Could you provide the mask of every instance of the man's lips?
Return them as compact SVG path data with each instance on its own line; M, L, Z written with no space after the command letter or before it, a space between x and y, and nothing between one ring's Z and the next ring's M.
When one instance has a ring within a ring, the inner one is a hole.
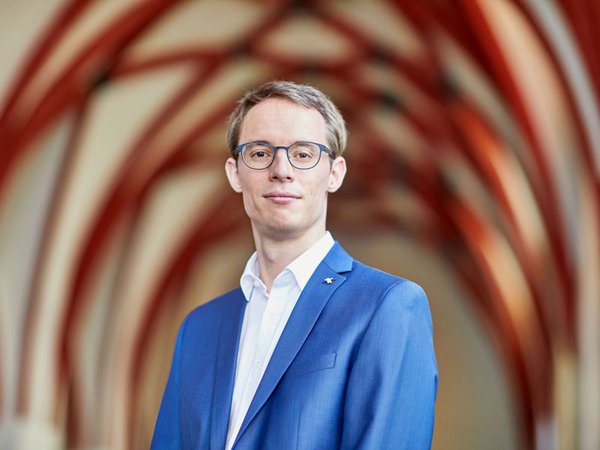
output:
M264 195L264 199L265 198L275 203L282 204L287 204L293 202L301 197L293 193L285 192L271 192Z

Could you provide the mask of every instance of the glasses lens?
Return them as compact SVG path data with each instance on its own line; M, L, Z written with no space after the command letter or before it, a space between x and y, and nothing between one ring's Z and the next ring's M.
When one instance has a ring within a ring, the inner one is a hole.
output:
M250 167L256 169L263 169L269 166L273 158L273 148L266 144L262 143L249 143L243 147L242 156L244 163Z
M320 148L315 144L307 142L298 142L290 147L288 152L289 160L294 167L301 169L308 169L313 167L318 163L320 156Z

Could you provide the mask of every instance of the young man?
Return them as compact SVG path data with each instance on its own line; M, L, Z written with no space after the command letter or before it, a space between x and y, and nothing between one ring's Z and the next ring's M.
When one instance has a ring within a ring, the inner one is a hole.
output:
M227 138L231 154L224 167L232 189L241 194L251 224L256 250L247 263L239 287L192 311L182 324L176 342L172 366L156 424L152 449L278 450L297 449L426 449L431 447L437 379L430 312L425 294L416 284L366 266L352 259L326 230L327 195L340 189L346 172L346 162L342 156L347 136L344 120L335 106L323 93L311 87L287 82L271 82L245 94L231 117Z

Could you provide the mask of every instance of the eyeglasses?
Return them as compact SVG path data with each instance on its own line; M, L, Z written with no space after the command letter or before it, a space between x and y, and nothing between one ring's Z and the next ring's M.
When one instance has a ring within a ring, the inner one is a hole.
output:
M292 166L297 169L304 170L312 169L319 163L322 151L326 153L332 158L332 153L330 149L322 144L306 141L300 141L288 146L274 146L263 141L253 141L237 145L235 152L240 154L245 165L251 169L260 170L268 168L274 161L277 150L281 149L285 151L289 161Z

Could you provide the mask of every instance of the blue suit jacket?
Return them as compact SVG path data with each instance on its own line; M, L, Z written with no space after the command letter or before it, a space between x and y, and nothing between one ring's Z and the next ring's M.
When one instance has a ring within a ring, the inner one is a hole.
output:
M437 370L433 347L431 318L427 298L419 285L366 266L354 260L336 243L315 271L305 287L277 345L239 432L234 449L270 450L363 449L375 450L426 449L431 447L437 380ZM239 339L246 301L240 287L192 311L181 326L176 342L171 369L156 424L152 445L152 450L199 449L224 450L232 397ZM326 283L324 278L333 278L333 284Z

